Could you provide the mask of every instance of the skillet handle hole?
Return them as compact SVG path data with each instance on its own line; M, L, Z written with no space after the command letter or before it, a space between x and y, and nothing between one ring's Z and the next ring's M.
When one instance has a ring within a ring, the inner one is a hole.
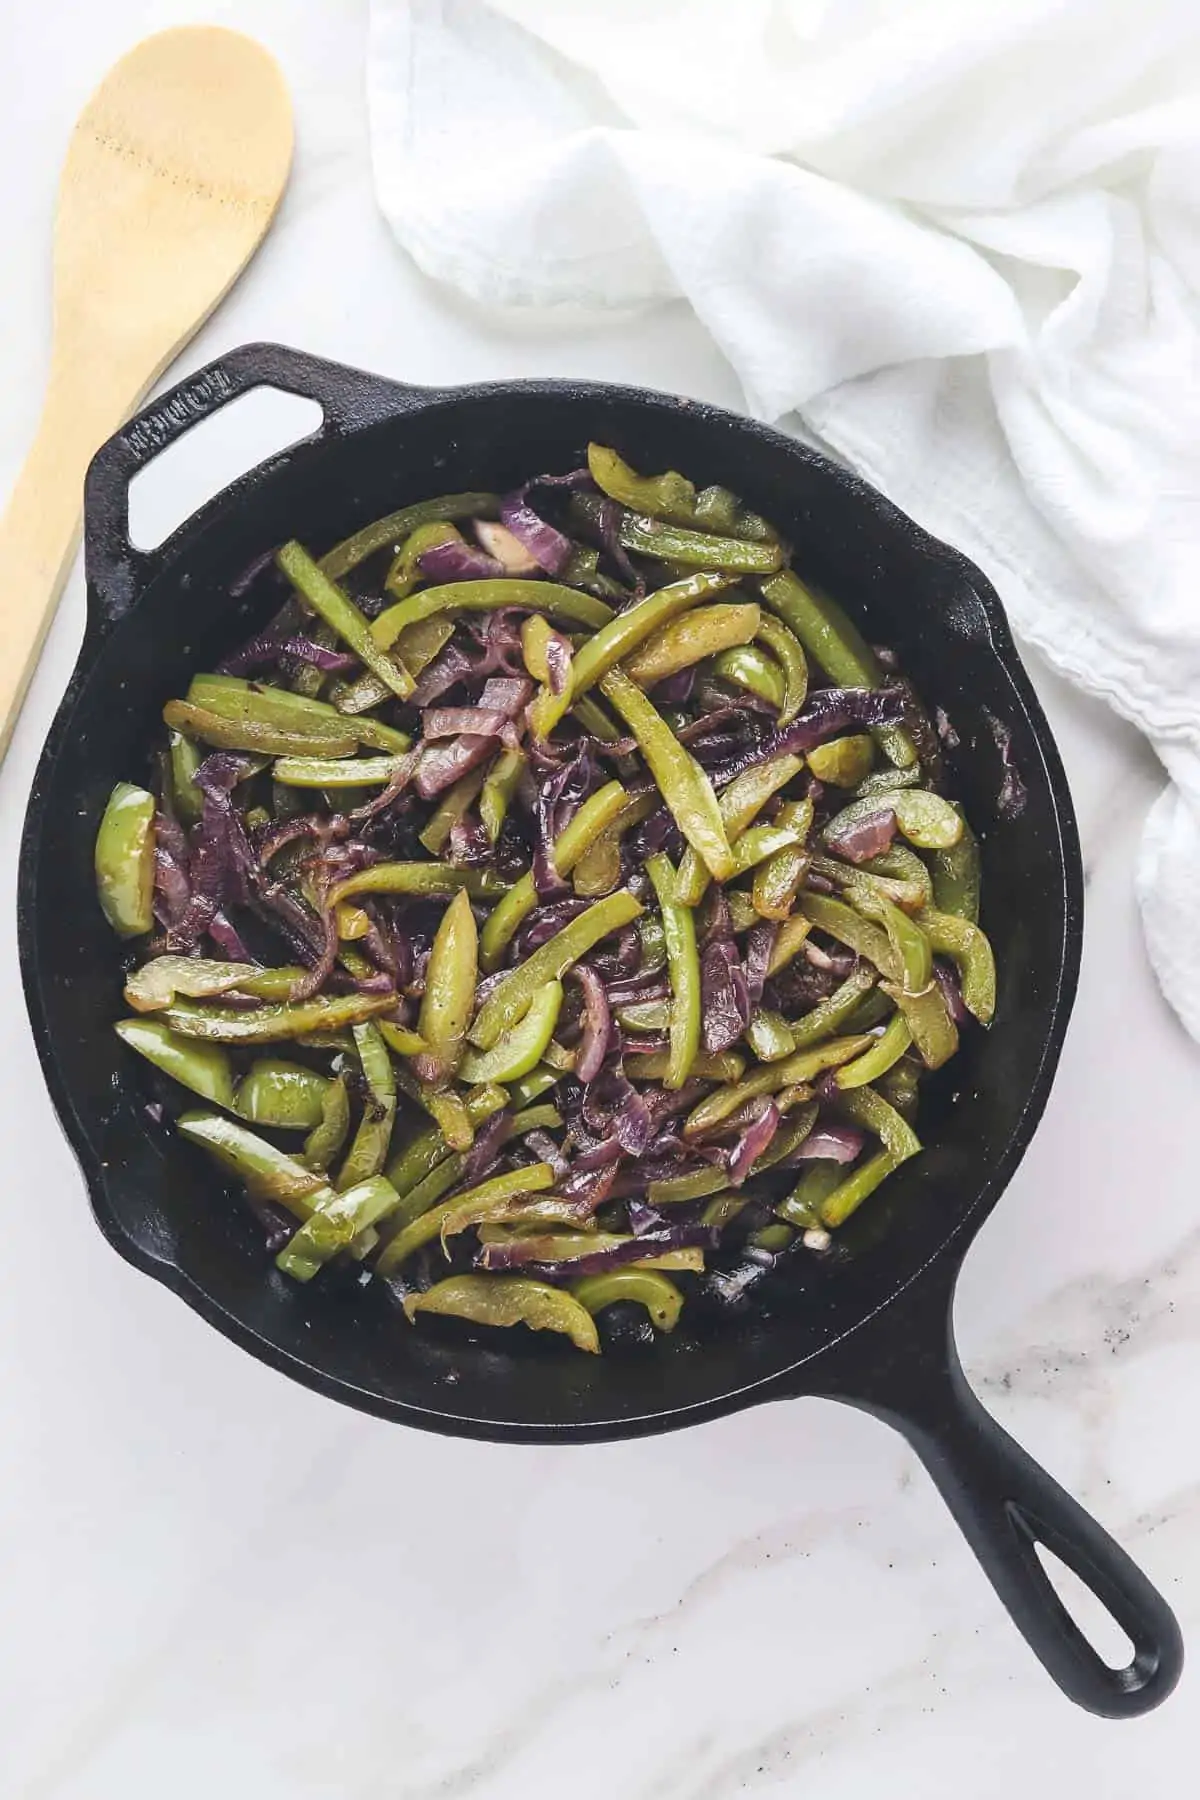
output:
M1106 1667L1116 1672L1128 1670L1136 1660L1136 1647L1133 1640L1102 1601L1081 1577L1035 1536L1033 1540L1033 1548L1046 1577L1074 1624Z
M188 428L133 476L128 489L129 537L136 550L152 552L200 507L251 469L299 441L314 435L324 425L325 413L319 402L264 384L234 398Z

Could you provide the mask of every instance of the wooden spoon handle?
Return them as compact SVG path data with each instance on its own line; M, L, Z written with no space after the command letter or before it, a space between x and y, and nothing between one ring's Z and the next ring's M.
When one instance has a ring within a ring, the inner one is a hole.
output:
M50 377L38 432L0 522L0 759L5 754L20 708L77 549L81 528L84 478L92 453L129 416L145 389L133 386L127 371L104 370L98 357L85 371L56 369Z

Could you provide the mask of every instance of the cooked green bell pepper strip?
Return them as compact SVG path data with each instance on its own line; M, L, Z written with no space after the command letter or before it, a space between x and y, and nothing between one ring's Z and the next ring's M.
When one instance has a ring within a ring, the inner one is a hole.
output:
M814 809L812 800L807 797L799 801L784 802L775 817L775 827L792 829L796 840L789 846L783 847L761 864L756 871L752 888L752 899L755 911L763 917L781 922L789 916L811 863L811 858L805 846L812 823ZM741 855L741 839L735 843L735 855Z
M852 622L834 600L804 584L793 570L784 569L760 584L764 599L800 640L809 657L817 662L839 686L877 688L885 684L885 674L877 658ZM896 725L887 725L872 732L875 740L899 769L917 764L917 752L907 731Z
M552 850L552 861L557 874L564 877L569 874L585 853L628 804L628 794L619 782L611 781L587 799L557 837ZM533 873L529 871L505 891L485 923L480 937L480 963L486 973L494 973L521 923L538 902Z
M902 982L904 973L902 964L885 930L842 901L826 896L805 892L798 898L797 905L813 926L833 937L865 958L890 979Z
M535 1100L555 1087L560 1079L559 1073L545 1064L541 1065L509 1085L509 1097L512 1104L527 1109Z
M401 544L415 530L426 523L497 514L499 503L497 496L486 492L469 492L438 496L407 506L368 524L335 546L321 558L321 569L331 579L338 580L375 553Z
M793 827L778 823L750 826L740 834L733 846L733 877L744 874L783 851L798 849L802 844L802 833Z
M863 998L873 990L877 978L874 969L863 963L856 966L832 995L820 1001L804 1016L788 1023L796 1049L812 1046L853 1022L857 1026L856 1012Z
M473 1141L474 1131L462 1097L456 1091L419 1085L418 1101L437 1123L450 1146L457 1151L469 1149Z
M703 1009L700 965L693 912L675 899L676 873L669 859L661 853L649 857L645 866L655 889L664 934L672 996L670 1012L669 1043L665 1087L678 1091L690 1075L699 1048Z
M762 1062L775 1062L793 1053L795 1045L791 1030L780 1013L760 1007L753 1013L745 1034L746 1040L757 1059Z
M186 701L172 700L163 708L163 717L168 726L216 748L274 757L282 756L339 758L354 756L360 740L347 719L345 731L338 737L329 731L319 735L277 725L262 723L247 717L232 720Z
M407 759L404 755L379 757L344 759L333 761L314 756L281 756L275 761L272 771L273 779L288 786L315 789L335 789L386 786L404 767Z
M751 1176L763 1173L785 1160L810 1136L819 1114L819 1104L813 1100L798 1105L790 1115L784 1119L767 1149L752 1164L750 1172Z
M918 915L917 922L926 934L935 953L950 956L959 970L962 998L967 1009L981 1024L988 1025L994 1016L996 1003L996 966L990 942L980 927L963 917L927 909Z
M437 862L389 862L374 865L348 877L331 889L328 898L331 905L357 894L377 893L431 896L450 895L464 889L472 899L492 898L507 891L500 877L485 871L455 867Z
M354 993L340 996L321 996L295 1003L273 1004L249 1010L207 1008L179 1000L158 1015L169 1027L186 1037L220 1043L249 1044L290 1040L318 1031L337 1030L395 1008L395 995Z
M907 1021L913 1043L927 1068L939 1068L957 1052L959 1040L957 1028L950 1016L939 988L932 980L925 990L917 993L907 992L898 985L885 982L882 988L894 1002Z
M838 1093L835 1103L838 1111L852 1122L874 1133L897 1161L902 1161L920 1152L921 1142L911 1127L891 1105L870 1086Z
M785 687L783 671L771 656L754 644L747 645L723 651L713 659L713 671L720 678L743 688L765 701L781 714L784 703Z
M354 906L352 902L341 902L334 908L339 938L342 942L359 940L369 935L371 928L371 917L361 908Z
M582 644L572 659L569 684L564 692L556 695L548 685L543 687L532 704L529 717L534 736L544 739L578 699L666 624L729 585L726 576L702 571L662 588L624 609Z
M658 628L625 662L626 672L642 689L648 687L725 650L750 643L758 632L763 610L754 603L720 603L696 608Z
M600 1354L599 1336L593 1318L579 1302L562 1290L527 1278L478 1275L459 1275L446 1278L423 1292L409 1294L404 1301L405 1312L411 1323L419 1312L429 1312L461 1318L472 1323L505 1328L523 1323L528 1329L557 1331L568 1337L578 1350Z
M594 899L610 892L620 883L622 839L627 833L657 810L661 802L656 791L627 800L609 824L600 831L576 864L571 874L576 895Z
M419 842L435 857L440 855L448 842L454 825L462 819L481 792L486 776L486 766L469 770L444 793L429 821L419 835Z
M864 886L855 885L849 892L852 906L861 915L884 928L893 952L895 965L901 970L900 984L907 995L919 995L929 987L932 977L932 949L928 938L920 926L884 895Z
M190 998L208 998L242 987L261 973L257 965L166 954L153 958L133 972L126 981L123 997L136 1012L144 1013L162 1010L178 996Z
M671 1016L670 1002L666 1000L629 1003L615 1009L618 1023L634 1032L657 1033L668 1030Z
M403 1198L452 1153L438 1127L434 1125L420 1133L398 1152L386 1169L386 1175ZM505 1106L507 1100L502 1089L485 1087L468 1092L464 1101L471 1124L476 1127Z
M597 487L611 499L634 511L679 525L691 525L694 519L696 492L693 482L674 470L653 477L641 476L612 449L596 443L589 443L587 450L588 468Z
M275 557L277 565L311 609L336 632L366 667L390 688L398 699L408 699L415 685L410 674L383 651L372 635L368 621L349 597L296 540L292 540L281 548Z
M685 1136L692 1137L710 1129L736 1112L749 1101L790 1087L801 1086L826 1070L839 1067L869 1048L872 1040L864 1036L835 1039L793 1054L784 1060L763 1066L741 1080L707 1096L689 1115L684 1126Z
M835 1229L844 1223L871 1193L899 1166L896 1157L886 1150L882 1150L860 1164L842 1179L823 1200L820 1207L820 1224L829 1229Z
M828 1159L814 1159L805 1168L793 1192L775 1205L776 1216L799 1230L810 1230L822 1228L821 1207L826 1198L834 1191L844 1178L844 1166Z
M651 1205L678 1204L709 1196L723 1190L728 1184L728 1174L723 1166L711 1166L688 1173L650 1182L645 1195Z
M803 759L786 753L745 771L729 783L721 792L718 803L722 819L731 844L754 820L770 798L803 770ZM682 904L696 906L702 900L709 884L708 872L699 856L689 845L684 851L677 877L677 894Z
M226 721L272 727L300 738L329 740L339 744L352 735L358 744L390 754L401 754L410 746L410 737L374 718L352 718L325 702L239 677L203 674L193 677L186 697L189 704ZM338 757L342 752L325 741L312 753Z
M398 633L419 621L441 614L474 611L489 612L505 607L546 613L590 630L597 630L613 618L612 608L589 594L548 581L513 578L497 578L445 584L420 590L388 609L389 627Z
M726 882L734 872L734 859L715 792L705 771L678 740L652 703L620 669L612 669L602 678L601 689L631 728L656 784L684 837L696 851L713 879Z
M842 1089L851 1089L864 1086L877 1080L904 1055L912 1041L912 1035L904 1011L896 1011L882 1034L864 1054L838 1070L835 1077L836 1085Z
M784 556L779 543L758 543L735 538L714 536L657 520L644 514L625 512L618 529L619 540L624 548L640 555L669 560L692 567L736 574L767 574L779 568Z
M446 908L433 941L425 975L425 987L417 1028L428 1049L414 1061L415 1072L422 1082L443 1087L452 1077L462 1057L466 1029L472 1014L478 970L478 931L467 893L461 889Z
M851 734L832 739L810 751L807 758L809 768L818 779L830 785L845 788L856 788L870 773L874 758L873 740L868 734Z
M808 692L808 669L803 647L792 631L774 614L764 610L756 634L757 639L773 656L783 675L783 694L778 720L780 728L790 724L803 707Z
M254 1063L238 1087L236 1105L237 1113L250 1123L271 1128L311 1131L321 1123L326 1091L331 1084L329 1078L305 1066L278 1059L260 1059Z
M535 681L548 685L552 681L547 653L551 644L556 638L565 647L568 654L568 662L575 652L569 640L561 637L542 613L532 613L525 618L521 627L521 639L523 660L527 671ZM567 678L569 685L569 668Z
M442 1235L443 1226L454 1210L486 1205L492 1201L508 1200L518 1195L531 1195L551 1189L556 1178L550 1163L540 1162L492 1178L427 1210L414 1219L383 1248L377 1261L377 1271L384 1276L398 1268L413 1252Z
M588 910L572 920L505 977L483 1003L468 1034L472 1043L482 1050L491 1050L506 1030L520 1018L529 1005L535 992L548 981L561 979L570 967L605 937L635 919L642 911L641 904L625 889L591 905Z
M415 528L399 547L389 567L384 583L385 590L396 600L405 599L422 577L420 559L428 551L447 542L462 542L462 535L450 520L428 520ZM375 634L376 638L383 648L392 643L389 633Z
M920 850L949 850L959 842L963 834L963 820L961 815L947 800L927 790L915 788L896 791L889 800L889 807L895 815L899 831Z
M322 1102L321 1119L306 1139L300 1160L309 1169L323 1173L328 1170L342 1148L349 1133L350 1121L350 1105L346 1077L340 1074L327 1083Z
M122 937L138 936L154 929L153 907L156 803L153 794L123 781L113 788L101 820L95 843L94 862L99 902L109 924Z
M466 1161L465 1152L450 1152L440 1131L436 1128L409 1147L387 1173L396 1186L394 1171L403 1162L400 1170L406 1184L401 1190L401 1201L383 1236L388 1241L458 1186ZM561 1125L561 1117L554 1106L527 1107L512 1118L507 1137L517 1137L535 1129L551 1129ZM503 1105L503 1090L493 1087L475 1089L464 1102L473 1126ZM414 1182L410 1178L422 1160L429 1164ZM486 1096L489 1104L489 1112L482 1111ZM500 1097L494 1105L491 1101L492 1096Z
M353 1036L367 1092L361 1120L334 1184L338 1191L345 1191L379 1174L385 1166L395 1120L397 1101L395 1077L387 1046L379 1027L370 1021L353 1027Z
M630 1234L612 1233L602 1231L576 1232L561 1231L541 1236L514 1233L502 1225L482 1225L478 1231L483 1250L480 1262L485 1269L489 1266L488 1249L492 1244L505 1244L510 1255L515 1249L523 1262L573 1261L635 1241ZM701 1248L685 1248L646 1256L624 1266L630 1267L702 1272L704 1268L704 1254Z
M591 694L579 696L572 702L572 711L578 724L592 736L605 743L615 743L623 734Z
M833 883L842 891L843 897L862 894L867 896L868 906L873 898L884 897L907 912L917 912L923 903L925 884L907 879L899 879L841 861L839 858L817 853L811 859L811 869L813 873Z
M962 833L957 844L932 853L929 859L933 890L932 903L940 913L958 916L973 924L978 924L981 893L981 868L978 842L960 808L956 808L962 825Z
M203 804L203 795L194 780L195 773L203 759L203 753L191 739L176 730L168 733L171 771L171 790L175 811L186 826L199 820Z
M180 1135L206 1149L226 1170L237 1176L255 1197L280 1203L302 1221L308 1218L321 1197L332 1197L332 1191L319 1173L305 1168L300 1162L234 1120L216 1114L185 1113L176 1121Z
M379 1027L388 1048L396 1054L403 1057L413 1057L426 1053L428 1046L422 1036L416 1031L387 1020L382 1020Z
M293 988L296 980L306 972L300 965L284 965L277 968L258 968L250 975L239 981L237 991L268 1001L286 1000Z
M392 1212L397 1204L395 1191L383 1176L375 1174L323 1199L306 1222L276 1257L276 1267L297 1281L309 1281L326 1264L342 1251L350 1248L358 1237Z
M933 907L933 886L929 869L923 859L906 845L895 843L890 847L861 866L862 873L882 877L896 885L896 891L891 894L898 904L923 909ZM900 887L905 890L904 899L900 898Z
M505 747L487 770L479 800L479 813L490 844L495 845L498 839L526 763L525 752L519 748Z
M644 1306L654 1327L667 1334L675 1329L683 1306L683 1294L667 1277L655 1271L639 1268L619 1268L581 1279L572 1284L571 1294L593 1316L611 1304L634 1301Z
M461 1076L466 1081L507 1083L527 1074L541 1061L556 1028L563 1000L563 989L560 981L552 980L536 991L524 1016L506 1031L490 1051L468 1050L462 1061Z
M416 678L454 635L454 621L444 616L435 616L407 628L385 647L388 655ZM349 714L361 713L393 698L390 686L368 671L352 682L335 684L329 692L332 703L339 712ZM370 629L377 643L381 635L378 629L388 617L386 612L372 622Z
M880 797L892 792L921 785L923 772L919 763L914 763L902 769L888 765L868 775L858 783L854 791L855 798L872 798L876 800L875 811L881 810L888 803Z
M113 1028L119 1037L148 1061L188 1089L231 1112L235 1106L232 1068L227 1053L219 1047L179 1036L158 1019L145 1017L118 1021Z
M707 1201L701 1213L701 1223L722 1229L740 1214L750 1202L750 1197L744 1189L739 1190L730 1190L717 1194Z
M772 977L796 958L812 930L812 922L801 913L794 912L779 924L771 951L767 974ZM729 897L735 930L748 929L759 922L761 917L749 896L738 895L736 890ZM748 916L742 923L734 911L734 899L741 901L749 899Z
M881 1077L878 1086L881 1094L911 1126L915 1123L919 1107L920 1068L913 1059L906 1057L896 1064Z
M724 1082L739 1080L745 1069L745 1059L734 1051L711 1053L699 1051L693 1062L691 1072L693 1078ZM642 1054L629 1058L626 1072L633 1080L664 1081L668 1068L669 1052L657 1052L650 1054Z

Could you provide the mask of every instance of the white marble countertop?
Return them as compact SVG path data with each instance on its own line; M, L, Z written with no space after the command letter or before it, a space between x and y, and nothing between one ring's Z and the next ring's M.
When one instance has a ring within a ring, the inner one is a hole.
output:
M1056 1693L1012 1628L911 1454L867 1417L814 1401L754 1411L667 1438L585 1450L486 1447L413 1433L340 1409L263 1368L111 1253L90 1221L80 1180L44 1093L20 998L11 897L23 807L37 753L76 654L84 608L76 571L0 780L0 850L10 898L0 925L5 1274L0 1319L0 1791L3 1800L250 1800L549 1800L552 1795L698 1800L778 1793L828 1800L988 1800L1133 1799L1195 1779L1197 1674L1152 1718L1118 1727L1080 1714ZM1089 880L1083 981L1060 1074L1036 1143L968 1259L957 1317L967 1365L1000 1419L1121 1538L1177 1607L1187 1634L1200 1620L1200 1252L1192 1130L1200 1058L1157 993L1140 940L1130 880L1135 838L1161 777L1134 734L1030 660L1076 793ZM145 31L205 14L258 34L280 57L297 103L298 157L292 186L269 244L176 372L244 340L271 337L399 376L436 381L542 373L624 378L737 405L732 379L702 331L679 309L601 327L483 317L423 281L395 249L373 207L362 96L364 9L359 0L167 0L43 1L0 9L0 230L0 493L8 489L35 421L48 344L48 254L54 184L71 120L109 63ZM156 500L181 513L225 465L201 446Z

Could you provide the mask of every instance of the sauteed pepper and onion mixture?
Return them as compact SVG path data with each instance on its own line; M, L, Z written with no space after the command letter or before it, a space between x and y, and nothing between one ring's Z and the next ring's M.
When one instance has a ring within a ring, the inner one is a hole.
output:
M979 916L979 854L967 819L942 790L940 737L890 654L871 648L838 605L798 577L779 533L727 489L634 472L612 449L591 444L585 469L538 477L513 494L447 494L380 519L319 557L289 541L253 579L280 587L270 626L164 708L166 732L147 787L118 785L101 820L95 855L100 905L133 952L118 1035L190 1095L173 1128L239 1180L282 1275L306 1283L331 1265L392 1285L410 1322L425 1313L560 1332L584 1352L600 1349L597 1314L633 1302L643 1329L672 1330L686 1298L741 1302L782 1256L827 1253L840 1226L920 1145L915 1121L921 1077L955 1056L961 1031L992 1020L996 971Z

